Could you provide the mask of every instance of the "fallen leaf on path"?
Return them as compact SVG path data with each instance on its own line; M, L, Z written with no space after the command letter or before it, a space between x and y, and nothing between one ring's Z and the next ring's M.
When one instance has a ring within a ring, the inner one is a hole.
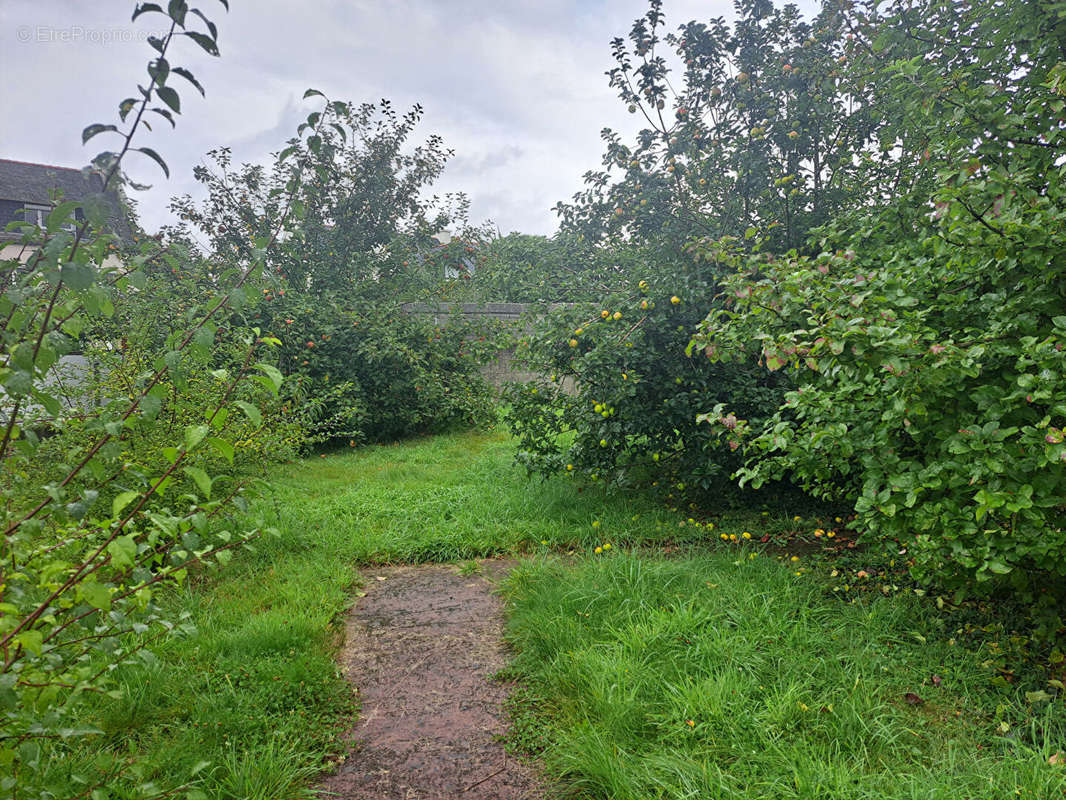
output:
M377 581L383 581L387 580L387 578L383 576L375 576Z

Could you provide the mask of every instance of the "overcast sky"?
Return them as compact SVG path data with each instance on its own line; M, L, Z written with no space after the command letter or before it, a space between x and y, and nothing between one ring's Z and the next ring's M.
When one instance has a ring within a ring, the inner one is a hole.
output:
M204 100L191 88L182 91L183 105L176 132L164 122L142 143L156 147L172 168L169 182L143 159L126 163L132 178L153 184L152 190L136 194L144 227L153 231L170 217L165 206L172 195L197 191L190 172L209 148L231 146L235 161L264 161L283 144L314 105L300 100L306 87L319 88L331 98L359 102L390 98L399 109L421 102L425 110L420 137L439 132L456 154L434 191L466 191L472 199L471 221L493 220L503 232L553 233L557 224L550 207L581 189L581 174L600 165L603 126L633 132L636 122L607 85L611 37L627 34L634 19L647 11L647 0L231 0L228 15L217 0L199 0L195 3L218 23L221 58L210 58L189 42L169 59L192 70L208 92ZM135 94L151 51L143 37L164 27L162 16L145 14L135 25L128 20L134 3L123 0L0 0L0 157L80 168L105 146L103 136L82 147L80 130L91 122L116 123L118 101ZM733 15L730 0L666 0L667 28L674 31L684 21ZM804 0L797 5L809 13L817 4Z

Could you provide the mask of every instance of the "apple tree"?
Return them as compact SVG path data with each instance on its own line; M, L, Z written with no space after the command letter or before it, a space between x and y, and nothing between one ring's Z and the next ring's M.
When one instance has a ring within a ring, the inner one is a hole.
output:
M757 363L772 374L787 373L796 385L770 420L747 422L729 404L706 403L705 424L748 456L740 479L753 485L791 473L812 492L852 502L862 536L901 548L917 576L968 593L1008 588L1051 612L1044 618L1045 634L1062 624L1055 605L1066 593L1066 270L1066 24L1050 3L1008 2L994 6L927 0L854 7L848 15L880 94L879 106L925 142L915 187L936 179L931 195L910 192L894 203L856 211L823 230L811 255L771 248L746 254L729 241L709 237L693 245L694 254L725 269L725 303L712 308L692 349L715 363Z

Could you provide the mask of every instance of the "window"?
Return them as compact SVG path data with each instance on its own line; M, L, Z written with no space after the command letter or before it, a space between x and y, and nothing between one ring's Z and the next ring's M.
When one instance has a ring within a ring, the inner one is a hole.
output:
M27 204L24 210L26 221L40 228L44 228L47 217L51 210L49 206L32 205Z
M26 221L34 225L43 230L46 226L47 219L52 210L52 206L33 204L26 204L24 211ZM65 230L69 232L74 232L75 226L73 222L69 222L61 227Z

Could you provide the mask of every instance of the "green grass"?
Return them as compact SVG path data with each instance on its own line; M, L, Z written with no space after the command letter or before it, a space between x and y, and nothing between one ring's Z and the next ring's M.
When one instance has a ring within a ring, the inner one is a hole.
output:
M251 512L279 530L218 574L203 575L165 600L173 610L186 610L196 632L172 639L137 666L120 669L124 698L87 700L85 720L104 732L52 765L56 797L79 797L115 764L132 763L134 776L116 796L145 798L184 785L211 799L310 798L308 785L342 748L338 736L352 721L357 704L334 661L341 621L352 600L360 564L448 560L466 575L477 571L476 557L518 553L532 558L511 583L512 636L522 651L516 667L525 684L510 704L516 727L510 746L542 753L565 790L586 797L741 797L909 798L1013 796L1013 787L1045 791L1057 775L1044 765L1049 747L1038 732L1061 703L1021 707L1025 686L991 691L986 655L1001 663L1004 654L948 644L933 603L902 596L846 602L815 578L815 563L800 577L768 555L765 564L744 560L764 532L784 540L828 523L809 518L797 523L786 509L714 515L712 531L644 496L583 489L569 478L529 479L513 464L514 444L505 434L462 433L357 449L275 468L275 494L258 502ZM927 699L925 706L909 707L899 698L911 689ZM716 536L747 531L755 538L724 545ZM921 683L935 671L945 679L938 691ZM640 546L651 548L643 557L623 552Z
M468 560L456 569L474 572L473 558L499 553L547 549L542 540L560 548L591 546L607 528L628 540L666 536L673 516L644 499L606 500L602 492L580 492L571 480L529 481L513 463L513 446L504 434L459 433L386 446L361 448L276 468L274 496L261 499L252 511L281 535L263 539L218 575L205 575L164 600L174 610L187 611L196 633L171 639L140 665L122 668L117 676L124 698L87 701L86 721L103 731L90 745L56 760L51 769L57 797L77 797L120 761L137 763L130 796L144 796L188 783L211 798L293 798L307 796L302 788L340 748L337 737L353 719L355 701L334 662L341 618L352 601L358 565L375 562ZM133 784L148 785L148 790L135 795Z
M538 559L520 567L505 584L510 608L509 637L518 653L512 672L536 698L513 707L520 744L533 742L566 796L628 800L652 798L777 798L910 800L1062 797L1066 791L1066 771L1047 762L1066 740L1061 702L1037 704L1025 725L1001 727L996 708L1011 701L1007 693L992 686L981 652L959 647L929 603L905 594L845 601L827 596L825 583L774 560L721 553L676 559L617 552L578 560Z
M505 434L495 433L440 436L399 445L375 447L323 459L309 459L289 470L276 491L279 523L292 547L310 545L323 536L344 539L347 557L359 563L454 561L507 553L590 547L612 538L616 543L699 539L704 533L691 526L678 528L678 517L648 497L607 493L599 486L582 491L570 478L530 479L513 463L514 445Z

